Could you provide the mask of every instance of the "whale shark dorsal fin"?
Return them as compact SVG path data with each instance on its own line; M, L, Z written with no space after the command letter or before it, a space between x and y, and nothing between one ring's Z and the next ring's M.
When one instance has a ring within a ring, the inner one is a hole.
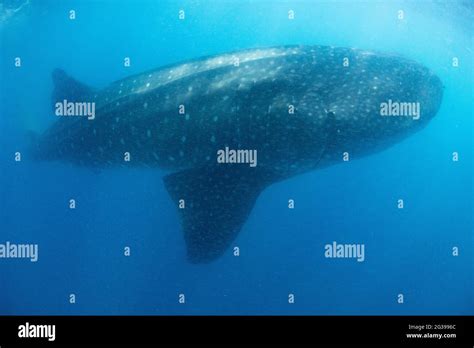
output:
M90 98L94 91L92 88L76 80L67 74L64 70L60 69L56 69L52 72L52 76L54 87L52 95L52 100L53 110L57 102L63 102L63 100L74 102L83 102Z
M170 195L177 206L180 216L186 244L188 260L194 263L203 263L212 261L222 255L236 237L247 219L258 196L268 183L268 176L264 176L254 168L232 166L226 168L216 167L191 169L168 175L164 179L165 185Z

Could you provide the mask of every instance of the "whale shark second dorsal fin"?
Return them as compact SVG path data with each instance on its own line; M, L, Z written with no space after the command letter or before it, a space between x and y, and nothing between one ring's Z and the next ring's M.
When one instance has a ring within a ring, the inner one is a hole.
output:
M221 256L238 234L242 226L247 219L258 196L269 182L267 177L255 168L235 166L225 168L214 166L187 170L168 175L164 179L165 185L173 200L176 204L180 215L186 243L188 260L194 263L202 263L209 262Z
M82 102L89 101L86 99L90 98L93 93L93 89L69 76L64 70L60 69L55 69L52 74L52 76L54 87L52 95L52 102L53 110L57 102L62 102L65 100L73 102Z

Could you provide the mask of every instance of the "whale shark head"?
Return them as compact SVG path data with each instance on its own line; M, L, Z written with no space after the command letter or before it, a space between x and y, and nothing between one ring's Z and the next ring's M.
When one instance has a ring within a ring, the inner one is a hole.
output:
M341 152L350 152L357 157L366 154L376 152L393 144L423 128L434 118L441 104L444 87L439 77L426 67L416 62L393 55L376 54L362 51L355 53L348 49L338 53L339 59L331 59L341 63L347 55L353 60L352 67L345 67L341 64L331 64L328 68L323 64L318 64L312 73L312 83L305 94L301 113L324 119L324 126L321 133L321 121L315 122L315 127L319 127L319 132L314 134L316 138L321 139L321 134L325 134L326 144L320 165L324 164L324 160L339 160ZM315 113L311 113L315 105L322 105ZM319 143L315 141L316 149L320 149Z

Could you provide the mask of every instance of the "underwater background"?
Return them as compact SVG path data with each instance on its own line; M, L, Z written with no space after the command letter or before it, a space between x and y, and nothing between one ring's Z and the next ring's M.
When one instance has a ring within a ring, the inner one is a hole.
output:
M39 261L0 259L0 315L33 314L316 314L321 315L474 314L473 153L473 42L474 2L466 1L120 1L0 1L0 243L38 243ZM100 88L116 80L163 65L241 49L296 44L341 46L395 53L413 59L433 70L445 85L443 101L438 114L426 128L385 151L357 160L315 171L272 185L262 192L234 244L240 248L240 256L234 256L231 249L213 263L198 265L188 263L177 210L162 184L163 170L119 168L96 171L59 162L33 162L25 155L20 163L14 161L14 153L29 148L28 131L42 132L56 120L51 108L52 71L58 67L86 84ZM365 261L324 258L324 245L334 242L365 244ZM71 196L77 200L76 210L68 209ZM131 67L123 67L123 57L131 57ZM22 57L21 69L14 66L14 57ZM397 199L404 198L405 209L397 209ZM288 199L295 199L295 209L288 209ZM179 10L185 10L185 21L178 20ZM179 294L186 295L186 304L178 303ZM76 19L69 20L69 10L76 10ZM294 294L296 302L289 304L287 295ZM294 20L287 19L290 9L296 14ZM399 293L404 295L404 304L397 303ZM453 152L459 153L459 161L452 161ZM70 303L70 294L76 295L76 302ZM132 255L123 256L128 245ZM459 248L459 256L453 256L454 247ZM460 66L453 66L455 56Z

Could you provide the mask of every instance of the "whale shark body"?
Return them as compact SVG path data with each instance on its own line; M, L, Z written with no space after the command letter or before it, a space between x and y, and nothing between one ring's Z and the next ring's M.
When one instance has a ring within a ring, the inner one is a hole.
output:
M195 263L209 262L224 253L240 231L260 193L271 184L299 174L341 162L347 154L353 159L382 150L424 127L437 112L442 99L443 87L438 77L422 65L402 57L355 49L317 46L285 46L247 50L203 58L150 71L117 81L102 90L95 90L73 79L60 69L53 72L54 88L53 105L74 106L90 103L94 104L94 117L60 117L38 140L34 148L35 155L42 159L67 161L96 168L120 165L158 167L170 171L163 181L178 209L186 242L188 259ZM417 105L418 115L403 114L400 110L410 111L409 105ZM254 165L247 164L245 154L254 155ZM390 105L392 113L382 112L382 105Z

